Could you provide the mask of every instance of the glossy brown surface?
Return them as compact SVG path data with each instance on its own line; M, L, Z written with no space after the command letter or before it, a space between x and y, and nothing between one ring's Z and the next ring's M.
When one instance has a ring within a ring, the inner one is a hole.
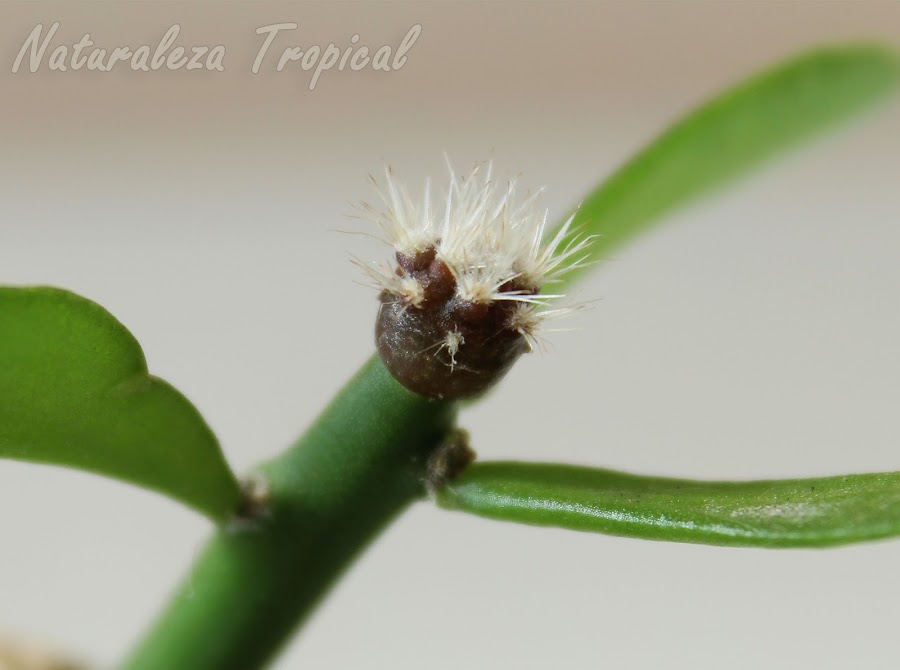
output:
M476 396L500 380L519 356L528 349L525 339L509 322L518 302L507 300L474 303L456 296L456 281L444 263L436 257L432 248L413 256L398 254L399 272L415 279L422 286L424 298L417 307L402 297L383 291L376 327L376 346L387 368L397 380L412 391L431 398L455 399ZM503 290L510 292L524 289L511 283Z

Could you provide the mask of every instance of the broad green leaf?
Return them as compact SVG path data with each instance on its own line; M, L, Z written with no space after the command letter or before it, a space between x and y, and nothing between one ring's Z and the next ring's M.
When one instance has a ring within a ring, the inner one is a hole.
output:
M215 519L225 519L237 506L240 490L209 427L188 400L166 382L149 375L142 350L132 335L101 306L60 289L0 287L0 457L74 467L119 478L173 496Z
M759 75L718 96L673 125L585 198L575 216L574 227L586 234L598 236L589 249L590 261L600 260L671 211L691 201L789 147L885 98L900 86L900 59L895 51L875 45L854 45L820 49L800 56ZM567 283L591 266L575 269L564 278Z
M900 472L838 476L824 478L739 482L714 482L638 476L619 472L566 465L506 462L476 463L437 494L439 506L495 519L654 540L738 546L781 547L820 547L900 536Z

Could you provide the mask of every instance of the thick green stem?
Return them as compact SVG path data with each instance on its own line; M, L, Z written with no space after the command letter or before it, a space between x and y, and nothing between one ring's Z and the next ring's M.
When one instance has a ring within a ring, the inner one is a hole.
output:
M282 456L260 468L270 487L270 511L259 520L219 530L195 565L190 576L156 626L124 667L128 670L251 670L265 666L360 550L399 512L424 493L425 460L451 428L455 412L452 404L424 400L397 385L377 358L371 359L299 441Z

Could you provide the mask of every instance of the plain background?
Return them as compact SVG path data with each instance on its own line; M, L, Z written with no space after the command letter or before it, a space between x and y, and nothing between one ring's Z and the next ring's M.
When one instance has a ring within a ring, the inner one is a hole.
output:
M900 2L664 2L435 4L135 3L3 3L0 7L0 282L65 286L105 305L140 338L152 370L188 394L209 421L239 472L285 448L371 352L375 300L348 255L385 259L388 251L364 237L334 231L369 231L366 223L349 218L350 202L374 197L365 180L389 161L416 187L426 175L444 179L443 151L461 166L493 155L501 172L522 173L523 184L548 187L545 203L555 218L672 120L715 91L774 61L818 43L872 37L900 43ZM893 104L687 211L609 259L579 288L578 297L599 303L571 323L578 330L551 334L552 352L523 359L498 391L462 416L481 458L556 460L691 477L749 479L900 469L900 316L896 304L900 275L900 106ZM824 551L739 550L654 543L489 522L419 504L379 539L285 652L276 669L418 668L896 668L900 541ZM133 645L202 546L209 523L165 498L87 474L4 461L0 465L0 626L7 632L45 638L109 668ZM73 43L88 31L100 47L156 43L173 22L182 25L181 44L226 44L226 72L10 73L15 54L36 22L62 21L57 43ZM424 29L402 71L326 72L312 93L306 71L249 73L261 25L295 20L294 44L393 43L418 22Z

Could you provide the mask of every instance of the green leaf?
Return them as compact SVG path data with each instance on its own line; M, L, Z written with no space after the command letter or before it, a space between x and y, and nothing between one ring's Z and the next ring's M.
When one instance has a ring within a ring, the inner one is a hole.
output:
M190 402L166 382L149 375L142 349L128 330L99 305L60 289L0 287L0 457L74 467L119 478L172 496L215 519L224 519L236 508L240 495L239 485L225 461L215 436Z
M770 547L820 547L900 536L900 472L854 475L809 479L738 482L710 482L639 476L612 471L564 465L505 462L487 462L473 464L462 476L445 487L437 496L438 505L495 519L645 539L720 545Z
M900 59L895 51L875 45L856 45L821 49L796 57L714 98L671 127L585 198L575 216L574 227L586 234L599 236L589 248L589 262L606 258L610 252L646 229L657 219L806 138L862 110L896 90L900 84ZM581 266L564 277L567 283L590 268Z

